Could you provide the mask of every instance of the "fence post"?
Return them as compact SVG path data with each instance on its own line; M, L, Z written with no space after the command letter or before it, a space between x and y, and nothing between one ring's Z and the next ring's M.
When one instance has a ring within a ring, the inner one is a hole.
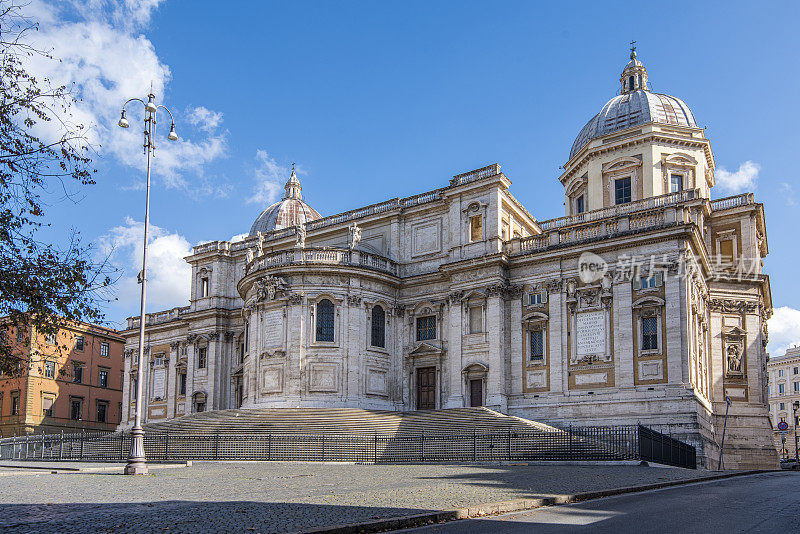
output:
M271 443L272 439L271 438L271 431L268 435L268 451L267 460L270 461L271 459Z
M63 452L64 436L64 432L62 428L61 432L59 448L59 460L63 460Z
M323 432L322 437L322 445L321 450L322 460L324 463L325 459L325 435Z
M123 429L120 433L120 438L119 455L120 461L124 461L123 453L124 455L123 449L124 451L124 431Z
M377 465L377 447L378 445L377 432L374 432L374 446L373 463Z
M169 436L169 432L167 432L164 436L165 443L164 450L164 461L168 460L168 456Z
M80 461L83 461L84 447L84 429L81 429L81 433L80 450L80 458L79 456Z
M507 437L508 457L508 461L511 461L512 457L511 450L511 429L508 429L507 433Z
M25 436L25 457L26 461L28 459L29 449L29 434L26 433Z
M574 459L573 454L573 437L572 426L570 423L568 431L569 447L569 459L572 460Z
M217 431L215 432L214 441L214 459L218 461L218 444L219 432Z
M421 440L421 461L424 462L425 460L425 444L424 431L422 431L420 436Z
M477 445L476 441L477 441L476 433L476 429L474 427L473 430L473 462L477 461Z

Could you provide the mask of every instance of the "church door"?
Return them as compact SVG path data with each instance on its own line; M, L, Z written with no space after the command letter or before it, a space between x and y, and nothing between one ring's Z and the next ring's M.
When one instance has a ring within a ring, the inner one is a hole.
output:
M417 368L417 410L430 410L435 409L436 385L436 367Z
M470 407L476 407L483 406L483 390L482 392L483 380L481 379L470 379Z

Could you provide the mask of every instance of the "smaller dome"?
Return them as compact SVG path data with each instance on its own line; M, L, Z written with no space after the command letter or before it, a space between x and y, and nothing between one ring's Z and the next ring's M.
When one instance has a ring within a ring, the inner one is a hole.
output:
M259 233L266 233L278 229L301 225L321 218L320 214L302 200L300 183L298 179L293 165L291 176L285 185L286 194L282 200L266 208L253 223L249 235L254 236Z

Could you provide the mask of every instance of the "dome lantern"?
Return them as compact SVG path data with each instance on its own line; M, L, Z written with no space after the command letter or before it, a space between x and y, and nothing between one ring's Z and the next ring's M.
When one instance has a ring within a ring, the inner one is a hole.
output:
M642 62L637 59L635 40L631 42L631 49L630 60L623 71L620 80L621 85L620 94L624 94L639 90L649 90L647 83L647 72Z

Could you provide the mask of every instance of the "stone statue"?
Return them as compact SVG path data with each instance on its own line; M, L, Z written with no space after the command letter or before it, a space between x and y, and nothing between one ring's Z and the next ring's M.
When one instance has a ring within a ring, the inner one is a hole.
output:
M361 230L355 222L349 226L349 238L348 245L350 249L356 249L361 240Z
M728 367L729 372L741 373L741 358L740 349L738 345L732 344L726 348Z
M248 247L246 251L246 258L247 264L250 264L254 259L254 252L252 248Z
M305 244L306 232L304 227L304 223L297 226L296 237L296 245L295 243L296 248L305 248Z
M261 257L263 254L263 237L261 231L257 232L257 257Z

